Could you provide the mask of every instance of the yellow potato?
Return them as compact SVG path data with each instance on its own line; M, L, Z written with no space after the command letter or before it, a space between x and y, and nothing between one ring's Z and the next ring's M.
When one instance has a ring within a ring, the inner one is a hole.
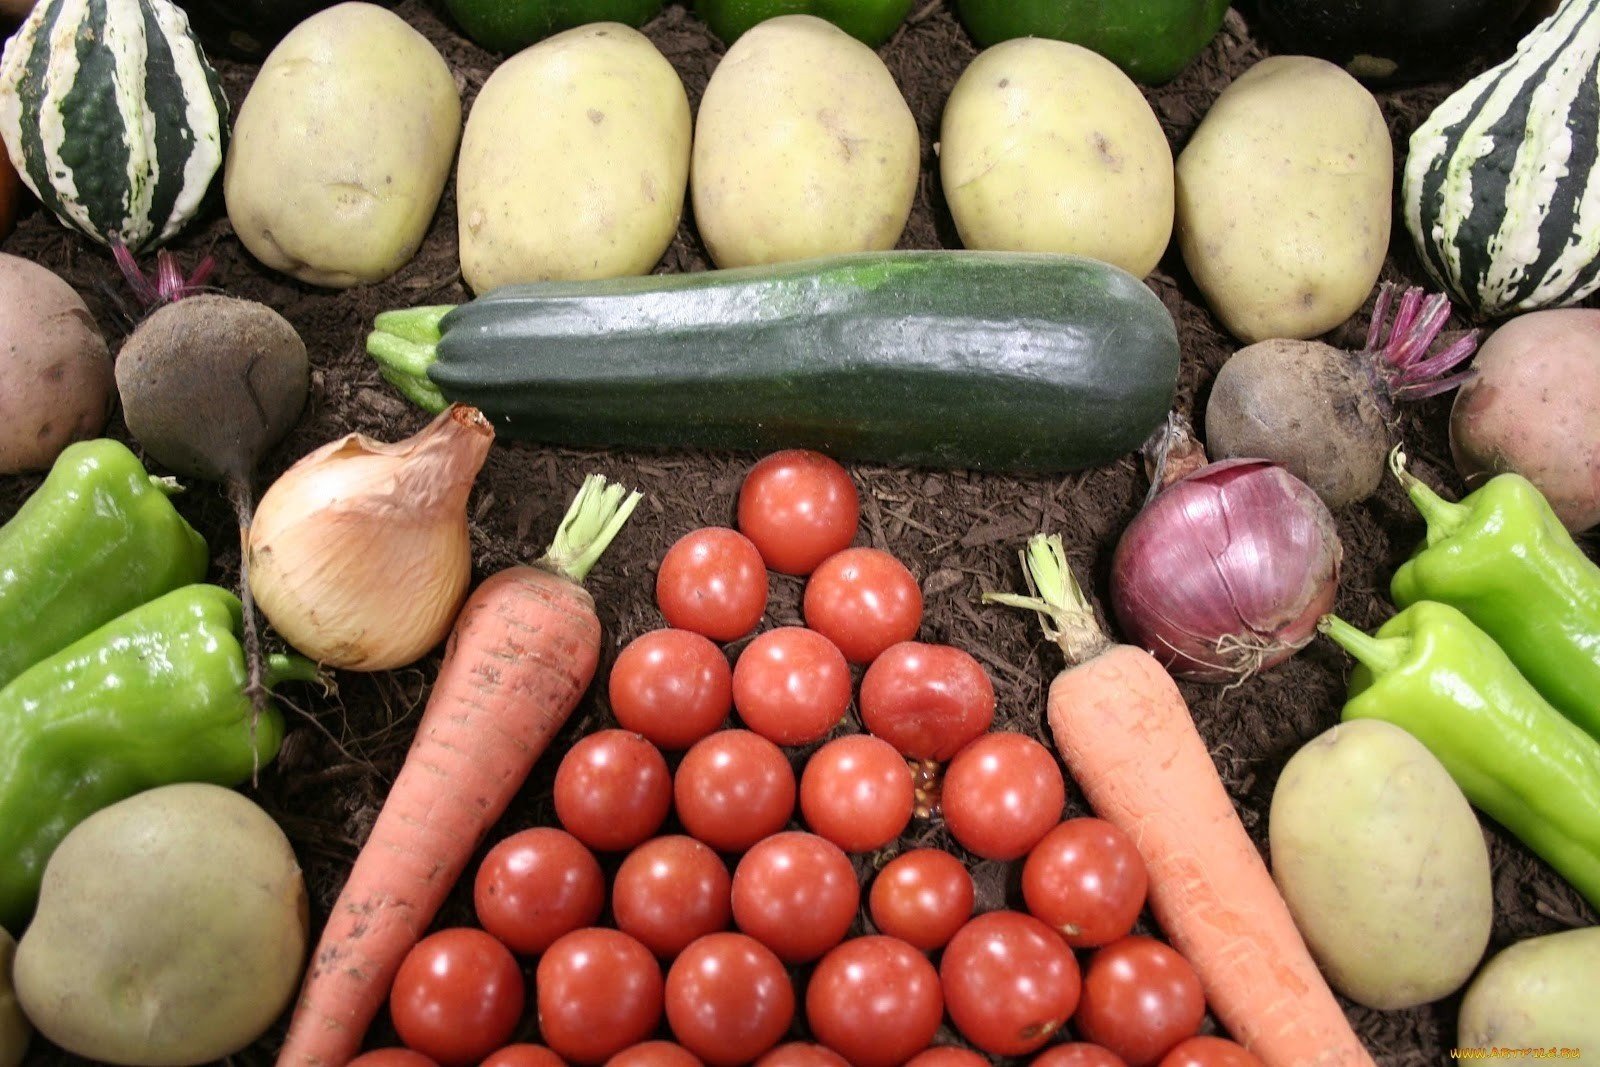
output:
M433 217L447 177L461 130L460 97L443 57L422 35L389 10L370 3L352 2L325 9L294 28L267 57L238 113L226 162L224 189L229 218L245 247L265 264L315 286L343 288L387 278L413 258Z
M894 248L904 230L915 196L920 170L920 142L915 120L894 79L875 52L830 23L808 15L793 15L767 20L741 36L714 71L703 98L696 126L691 184L696 224L714 262L724 268Z
M687 185L692 123L686 91L675 70L644 35L620 23L596 23L555 35L517 54L494 71L475 101L464 132L458 178L460 255L464 280L477 293L511 283L554 280L582 280L647 274L669 246L679 226Z
M1109 262L1142 278L1155 268L1170 241L1174 211L1173 155L1158 120L1139 89L1116 65L1078 44L1039 38L1021 38L998 44L979 55L956 82L943 114L940 150L941 177L945 196L963 243L969 248L1009 251L1073 253Z
M1596 1011L1597 992L1600 988L1600 927L1582 927L1523 940L1499 952L1482 968L1462 999L1458 1020L1459 1047L1522 1050L1522 1055L1505 1055L1496 1060L1497 1067L1534 1067L1564 1060L1575 1062L1574 1051L1584 1054L1579 1062L1589 1062L1600 1047L1600 1011Z
M1392 217L1393 157L1390 138L1375 97L1346 72L1322 59L1277 55L1255 65L1222 92L1176 161L1177 231L1185 263L1215 314L1232 334L1248 343L1274 338L1304 339L1322 334L1344 322L1363 305L1376 281L1388 249Z

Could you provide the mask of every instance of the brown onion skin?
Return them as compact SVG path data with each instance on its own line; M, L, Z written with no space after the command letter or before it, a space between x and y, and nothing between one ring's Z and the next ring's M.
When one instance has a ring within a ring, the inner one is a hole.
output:
M1127 641L1147 650L1176 677L1198 682L1231 682L1282 662L1312 640L1318 619L1333 608L1343 551L1331 513L1313 490L1282 467L1261 459L1235 459L1212 463L1164 488L1125 529L1112 560L1111 605ZM1218 638L1234 634L1254 649L1218 648Z

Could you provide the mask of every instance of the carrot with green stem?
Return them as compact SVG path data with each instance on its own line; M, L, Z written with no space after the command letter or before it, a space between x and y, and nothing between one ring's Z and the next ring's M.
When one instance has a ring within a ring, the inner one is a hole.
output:
M1069 665L1051 683L1047 703L1048 720L1058 751L1096 813L1129 833L1149 869L1151 910L1173 944L1197 971L1212 1009L1233 1036L1271 1067L1354 1067L1373 1063L1313 960L1261 856L1240 821L1180 691L1162 666L1141 648L1114 643L1099 626L1093 608L1072 575L1060 536L1036 535L1021 555L1031 596L986 593L984 600L1038 611L1047 637L1061 648Z
M546 554L533 565L512 567L489 577L468 599L456 621L412 747L327 922L312 960L278 1062L281 1067L342 1067L357 1054L369 1026L386 999L401 961L426 930L483 838L507 808L541 754L564 725L591 682L599 660L601 629L592 598L580 583L629 517L641 496L591 475L583 484Z

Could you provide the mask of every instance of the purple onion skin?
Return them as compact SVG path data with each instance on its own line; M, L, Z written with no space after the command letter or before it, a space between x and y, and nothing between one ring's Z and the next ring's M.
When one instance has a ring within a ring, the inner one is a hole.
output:
M1126 527L1113 557L1110 592L1113 610L1128 642L1146 649L1176 677L1198 682L1233 682L1282 662L1312 640L1318 619L1333 608L1343 550L1330 511L1311 488L1277 464L1255 459L1233 459L1210 464L1162 489Z

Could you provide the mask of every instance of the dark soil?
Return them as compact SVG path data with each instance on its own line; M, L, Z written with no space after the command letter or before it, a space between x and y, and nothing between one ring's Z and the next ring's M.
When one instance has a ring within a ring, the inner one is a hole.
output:
M980 605L981 593L1021 587L1017 550L1035 530L1060 531L1101 604L1115 539L1139 506L1147 485L1140 464L1131 456L1115 464L1063 477L1015 477L854 466L864 508L859 541L893 551L921 581L927 604L921 638L967 648L990 669L1000 697L999 725L1040 735L1046 687L1060 658L1024 614ZM590 578L607 637L599 681L490 839L552 819L548 788L559 754L572 739L608 723L605 666L628 639L664 623L653 603L653 570L667 546L694 526L732 523L736 489L753 455L699 453L638 454L502 445L494 449L470 503L477 577L538 555L582 477L595 470L644 490L647 500ZM319 928L400 764L439 660L435 655L408 669L380 675L341 674L335 695L290 690L292 732L252 793L286 828L305 870ZM209 252L219 260L216 285L279 309L303 335L314 363L313 399L299 427L267 461L262 484L311 448L352 430L393 441L427 421L379 378L362 345L374 315L382 309L466 299L457 267L452 187L416 260L385 283L341 293L313 289L272 273L250 259L218 216L175 246L186 264ZM1272 787L1285 761L1305 742L1337 722L1349 663L1337 649L1320 639L1294 659L1231 690L1187 685L1183 690L1246 825L1263 848ZM957 242L937 186L934 147L942 103L975 51L944 0L929 0L882 51L922 125L925 165L921 192L902 244L909 248L951 247ZM1337 516L1346 558L1336 610L1369 630L1387 618L1386 581L1422 530L1402 495L1388 483L1376 497ZM1486 823L1495 875L1496 913L1491 950L1530 936L1596 921L1578 894L1505 832ZM34 210L3 247L55 269L84 294L115 347L130 328L110 256ZM1176 82L1148 93L1176 152L1222 87L1265 53L1237 11L1203 56ZM1178 321L1185 358L1178 406L1198 416L1211 376L1236 346L1204 307L1174 250L1149 281ZM1350 1019L1380 1062L1392 1066L1439 1062L1454 1043L1455 999L1431 1007L1385 1014L1350 1006ZM723 49L683 7L672 6L646 30L683 76L695 104ZM1426 401L1406 413L1403 429L1417 474L1453 496L1461 491L1443 436L1449 400ZM239 552L230 507L215 488L196 484L177 504L211 542L214 582L236 581ZM495 59L466 41L421 0L407 0L396 9L441 47L470 102ZM1401 159L1411 130L1452 87L1433 85L1379 94ZM1016 866L975 863L986 908L1016 901ZM703 270L710 264L688 217L660 270ZM766 626L800 623L799 580L774 577ZM1385 278L1423 282L1399 224ZM234 107L242 100L256 68L219 62ZM0 481L0 518L9 517L38 478ZM440 923L471 922L470 881L451 898ZM930 841L959 852L936 822L914 825L903 846ZM282 1024L238 1061L266 1063L281 1037ZM1359 344L1365 310L1331 339ZM71 1060L39 1042L33 1063ZM863 875L892 853L862 859ZM1070 795L1070 813L1086 812L1080 796ZM393 1040L382 1020L372 1040ZM119 419L108 432L128 439Z

